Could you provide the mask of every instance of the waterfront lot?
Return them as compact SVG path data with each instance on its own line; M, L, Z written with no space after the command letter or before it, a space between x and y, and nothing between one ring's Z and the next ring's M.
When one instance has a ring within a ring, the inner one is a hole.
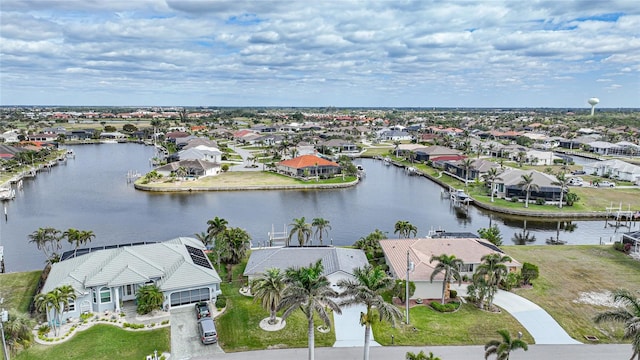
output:
M596 304L598 299L606 300L608 291L619 289L627 289L637 294L640 289L640 261L636 261L620 252L613 250L611 246L594 246L583 245L579 246L504 246L505 252L522 263L529 262L539 266L540 278L534 281L533 289L516 289L514 292L536 303L552 315L571 336L580 341L585 341L584 335L596 335L603 343L619 342L622 334L622 326L609 323L595 324L592 320L597 313L607 311L608 307ZM591 303L580 302L581 296L583 301L587 298L592 299Z

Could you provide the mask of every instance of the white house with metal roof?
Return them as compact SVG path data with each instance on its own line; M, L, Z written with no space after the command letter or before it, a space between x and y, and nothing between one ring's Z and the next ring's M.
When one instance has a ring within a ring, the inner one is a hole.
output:
M159 243L133 244L114 247L92 248L90 252L77 255L53 264L41 292L45 293L64 285L71 285L75 291L77 298L69 303L69 311L62 314L62 320L75 317L87 312L120 311L123 302L135 300L138 288L150 284L156 285L164 295L163 307L166 311L172 307L203 301L215 300L220 293L220 285L221 279L204 252L205 248L201 242L194 238L181 237Z
M356 249L351 249L328 246L326 247L287 247L255 249L252 251L243 275L248 277L249 283L262 275L267 269L274 268L278 268L282 270L292 267L307 267L321 259L324 267L324 273L331 283L334 290L339 291L337 287L337 282L342 279L353 279L353 273L355 268L362 267L368 264L366 256L362 250Z

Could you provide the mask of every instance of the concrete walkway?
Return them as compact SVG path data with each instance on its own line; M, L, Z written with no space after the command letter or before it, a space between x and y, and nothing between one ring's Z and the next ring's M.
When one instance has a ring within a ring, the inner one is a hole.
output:
M366 307L363 305L355 305L348 307L343 307L341 315L334 313L334 325L336 336L336 341L332 347L364 347L364 327L360 325L360 313L366 311ZM373 332L371 330L371 339L370 346L381 346L376 342L374 341Z
M569 345L582 344L578 341L570 337L566 332L546 311L536 304L525 298L507 291L499 290L495 296L493 303L509 313L524 326L524 327L532 336L537 344ZM466 285L458 286L454 284L450 287L456 290L460 296L466 296Z

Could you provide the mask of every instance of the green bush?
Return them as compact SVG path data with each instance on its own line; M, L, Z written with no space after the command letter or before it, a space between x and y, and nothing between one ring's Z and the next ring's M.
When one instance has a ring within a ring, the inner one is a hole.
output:
M539 205L544 205L546 203L545 199L541 198L537 198L536 200L536 204Z
M510 200L511 202L515 203L519 201L520 200L516 197L511 197Z
M216 300L215 304L216 308L221 309L226 307L226 297L222 296L224 295L219 295Z
M525 262L522 267L521 270L521 274L523 282L525 285L529 285L531 281L537 279L539 276L539 271L538 266L535 265L527 262Z
M450 290L450 298L454 299L457 298L458 293L457 292L456 290Z
M461 303L457 302L453 302L442 304L440 302L434 301L430 303L430 306L435 310L439 312L452 312L458 309Z
M49 333L50 329L51 328L47 325L41 325L38 330L38 334L39 336L43 336L48 333Z

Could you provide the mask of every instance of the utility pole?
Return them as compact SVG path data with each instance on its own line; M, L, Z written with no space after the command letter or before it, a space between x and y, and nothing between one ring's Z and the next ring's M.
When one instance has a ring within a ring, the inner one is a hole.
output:
M405 296L406 318L406 322L407 326L410 322L409 315L409 275L412 270L413 272L413 264L410 260L410 252L411 251L407 250L407 268L406 279L405 284L406 282Z
M4 333L3 323L8 321L8 311L4 310L4 307L0 313L0 332L2 335L2 341L4 356L6 360L10 360L7 347L6 344Z

